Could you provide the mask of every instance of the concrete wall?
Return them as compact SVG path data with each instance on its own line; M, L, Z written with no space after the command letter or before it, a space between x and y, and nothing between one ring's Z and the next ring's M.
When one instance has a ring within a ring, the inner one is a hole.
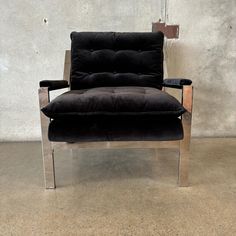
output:
M192 79L195 85L194 108L194 119L193 136L213 136L236 135L236 90L235 85L236 68L235 21L234 12L236 12L235 0L224 1L220 0L198 1L176 0L164 1L158 0L71 0L67 1L59 0L52 1L20 0L14 0L10 1L0 0L1 10L0 32L1 36L0 53L0 140L32 140L39 139L40 135L37 89L39 81L43 79L61 79L63 70L64 50L70 47L69 33L75 30L114 31L150 31L152 22L158 20L161 14L161 5L166 2L168 15L166 22L180 24L180 39L168 41L165 48L168 76L182 76Z
M0 140L32 140L40 138L39 114L37 93L39 81L45 79L62 79L64 56L64 50L70 49L70 40L69 36L71 31L151 31L151 23L159 18L160 0L68 0L39 1L35 0L0 0L1 10L0 33L1 34L0 55ZM47 23L44 22L44 18L47 18Z
M236 136L236 13L236 0L200 0L196 1L182 0L170 0L167 5L168 19L168 23L176 23L180 24L180 40L167 42L166 58L169 76L183 76L193 80L195 89L194 96L193 134L196 136Z

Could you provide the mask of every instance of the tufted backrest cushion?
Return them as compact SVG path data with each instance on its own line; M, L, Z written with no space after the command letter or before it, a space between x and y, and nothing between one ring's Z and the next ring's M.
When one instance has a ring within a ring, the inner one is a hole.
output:
M71 89L84 89L97 87L120 86L142 86L160 88L163 81L163 41L164 37L162 32L132 33L100 32L71 32L71 38L72 42L71 47Z

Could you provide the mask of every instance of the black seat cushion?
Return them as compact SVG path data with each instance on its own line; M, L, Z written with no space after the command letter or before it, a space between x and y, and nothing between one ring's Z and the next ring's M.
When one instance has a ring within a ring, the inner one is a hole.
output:
M107 32L71 32L71 38L72 42L71 47L71 89L84 89L97 87L114 86L141 86L161 88L163 80L163 44L164 36L162 32L125 33Z
M114 116L110 117L106 116L98 116L80 117L76 119L56 119L51 121L49 126L48 135L50 141L67 142L100 141L159 141L178 140L183 139L183 131L182 124L181 120L177 118L161 120L158 117L146 115L133 118L135 117L131 116Z
M82 90L72 90L62 94L50 102L46 107L42 108L43 113L51 118L63 118L74 117L84 115L88 116L91 115L119 115L117 116L126 115L151 115L173 117L178 117L185 112L184 107L179 103L177 99L165 92L155 88L145 87L101 87Z

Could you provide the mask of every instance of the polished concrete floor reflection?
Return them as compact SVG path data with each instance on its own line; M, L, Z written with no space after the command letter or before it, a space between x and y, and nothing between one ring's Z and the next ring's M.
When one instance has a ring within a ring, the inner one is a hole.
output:
M148 150L140 149L126 150L90 150L86 149L77 151L56 151L55 155L57 190L44 190L40 142L10 143L0 143L0 235L111 235L220 235L236 235L236 139L193 139L191 151L190 188L177 188L177 168L178 162L176 150Z

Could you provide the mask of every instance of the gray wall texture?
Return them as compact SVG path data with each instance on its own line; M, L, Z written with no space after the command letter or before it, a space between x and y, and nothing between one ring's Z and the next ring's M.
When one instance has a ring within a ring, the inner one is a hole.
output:
M17 0L6 1L0 0L1 10L0 32L1 36L0 53L0 141L15 140L35 140L40 139L40 127L37 92L39 81L45 79L62 79L64 55L64 50L71 48L69 36L71 31L151 31L151 23L161 18L167 22L180 25L180 38L176 40L168 40L165 45L166 73L169 77L185 77L193 80L195 88L194 100L193 131L193 136L231 136L236 135L236 88L235 84L236 70L236 21L235 17L236 7L236 0L201 0L197 1L181 0L92 0L57 0L53 1Z

